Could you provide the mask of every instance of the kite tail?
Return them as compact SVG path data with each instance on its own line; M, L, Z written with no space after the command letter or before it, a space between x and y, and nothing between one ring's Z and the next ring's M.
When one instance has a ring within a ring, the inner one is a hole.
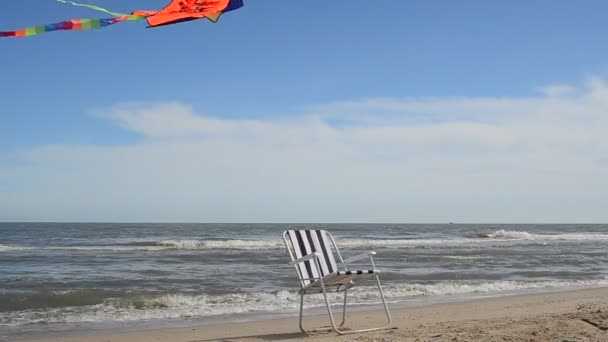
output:
M146 19L146 16L125 14L123 13L113 12L98 6L73 2L74 1L60 0L55 0L61 3L70 4L74 6L83 7L102 12L113 16L113 18L97 19L76 19L64 21L57 23L26 28L14 31L0 32L0 37L27 37L49 32L63 30L73 30L78 31L98 29L119 23L125 21L134 21Z
M119 23L125 21L142 20L147 17L141 16L134 16L128 15L126 16L103 19L76 19L64 21L57 23L31 27L13 31L0 32L0 37L27 37L49 32L63 30L73 30L78 31L98 29Z

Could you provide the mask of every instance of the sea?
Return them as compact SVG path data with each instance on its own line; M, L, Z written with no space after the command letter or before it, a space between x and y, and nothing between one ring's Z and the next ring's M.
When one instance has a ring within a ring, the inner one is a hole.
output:
M83 223L0 223L0 341L101 331L105 329L123 330L200 325L298 315L298 279L281 238L283 231L290 229L323 229L331 232L344 258L372 250L376 252L375 260L390 307L414 306L479 298L608 286L608 225L564 224L242 224ZM352 289L349 301L355 310L381 303L374 282L370 281ZM322 296L316 295L306 299L306 312L323 312ZM350 269L369 269L368 263L350 265ZM339 303L339 298L332 294L332 299Z

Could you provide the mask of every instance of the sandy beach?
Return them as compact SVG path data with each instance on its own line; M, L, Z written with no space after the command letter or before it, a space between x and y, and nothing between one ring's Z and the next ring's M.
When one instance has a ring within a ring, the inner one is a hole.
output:
M449 303L409 308L396 308L392 309L393 325L391 329L375 332L352 334L341 336L327 330L329 323L326 315L307 316L305 323L308 327L318 327L317 331L307 334L299 333L297 317L263 321L170 329L121 332L109 331L92 335L70 336L32 340L27 342L134 342L155 341L188 342L225 341L431 341L608 341L608 288L594 289L471 300L465 302ZM383 313L377 309L351 313L346 324L352 328L360 328L382 323Z

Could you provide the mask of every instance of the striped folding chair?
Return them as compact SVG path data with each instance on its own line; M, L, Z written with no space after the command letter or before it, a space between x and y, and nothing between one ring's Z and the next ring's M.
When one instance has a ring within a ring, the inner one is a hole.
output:
M379 330L389 328L392 321L379 278L379 272L376 268L373 257L376 253L372 251L343 260L332 236L326 230L288 230L283 233L283 239L292 261L288 264L294 266L298 275L301 287L297 294L301 295L299 326L300 330L305 333L306 331L303 327L303 316L304 296L312 294L323 294L332 327L336 333L341 334ZM342 331L345 322L348 290L362 281L371 278L375 278L380 295L386 314L387 322L386 326L366 329ZM336 325L327 295L331 292L344 292L344 297L342 321L338 327ZM365 270L350 270L346 264L367 259L371 265L371 269ZM336 264L336 255L341 268Z

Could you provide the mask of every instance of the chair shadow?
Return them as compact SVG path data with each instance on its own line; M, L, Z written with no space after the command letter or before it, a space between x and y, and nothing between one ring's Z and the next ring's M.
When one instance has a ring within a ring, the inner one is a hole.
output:
M225 342L231 342L246 341L252 339L258 339L264 341L280 341L288 339L294 339L299 338L312 337L321 333L329 333L333 331L330 327L327 329L321 329L315 330L305 333L300 332L288 333L264 334L260 335L238 336L239 337L221 338L205 339L188 341L191 342L208 342L212 341Z

